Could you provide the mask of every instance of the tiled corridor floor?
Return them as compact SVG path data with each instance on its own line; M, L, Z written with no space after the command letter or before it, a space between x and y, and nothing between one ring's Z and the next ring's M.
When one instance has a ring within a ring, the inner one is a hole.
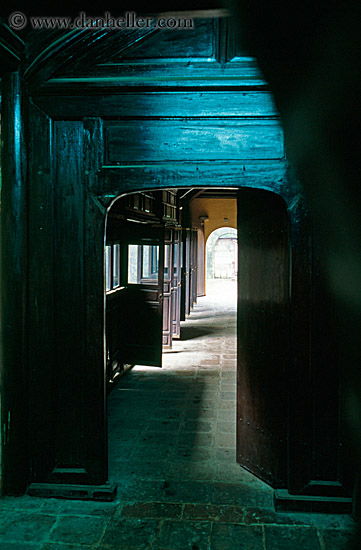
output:
M208 284L207 297L200 298L187 321L182 324L182 339L173 343L173 349L163 353L163 368L135 367L123 377L109 398L109 477L119 485L115 503L100 503L27 497L0 499L0 550L39 548L43 550L107 549L202 550L345 550L353 527L352 518L343 515L275 513L272 489L236 464L235 455L236 339L236 284L225 280L219 284Z
M110 454L109 463L111 480L118 481L120 495L142 495L142 499L157 500L171 496L180 502L235 504L271 507L273 502L273 490L236 464L235 437L236 371L236 285L230 281L221 281L221 285L209 285L208 298L202 298L182 327L182 340L173 342L172 349L163 353L163 368L135 367L119 384L109 398L109 438Z

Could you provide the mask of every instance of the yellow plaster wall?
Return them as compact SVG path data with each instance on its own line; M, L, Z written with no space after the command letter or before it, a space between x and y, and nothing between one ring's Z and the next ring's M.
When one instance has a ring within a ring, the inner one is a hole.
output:
M237 229L237 202L235 198L226 199L212 198L201 199L203 198L197 198L190 202L190 206L192 225L195 227L201 227L203 223L199 220L199 216L208 216L208 221L204 221L204 227L205 243L209 235L216 229L223 227L232 227ZM228 218L228 223L224 222L224 218Z
M191 219L193 227L203 228L204 234L204 244L202 248L198 243L198 255L202 254L202 258L198 258L198 264L203 266L203 270L198 270L197 293L200 297L206 293L205 269L206 271L206 244L208 236L215 230L222 227L232 227L237 229L237 200L234 198L227 199L211 198L196 198L191 201L190 206ZM199 220L199 216L208 216L208 220L203 222ZM224 222L224 218L228 218L228 222Z

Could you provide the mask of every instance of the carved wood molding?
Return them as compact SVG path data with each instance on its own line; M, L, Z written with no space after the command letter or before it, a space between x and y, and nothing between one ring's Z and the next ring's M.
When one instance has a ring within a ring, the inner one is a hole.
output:
M46 34L44 37L44 47L40 52L25 69L24 74L33 92L40 88L57 73L72 64L76 58L77 63L81 62L85 66L92 66L105 57L109 56L115 50L119 52L128 51L148 36L155 33L156 29L123 29L119 32L113 29L95 29L83 28L70 31L57 38L48 45L45 41Z
M17 70L21 62L23 55L25 45L23 40L14 33L4 22L0 22L0 73L1 75L8 72Z

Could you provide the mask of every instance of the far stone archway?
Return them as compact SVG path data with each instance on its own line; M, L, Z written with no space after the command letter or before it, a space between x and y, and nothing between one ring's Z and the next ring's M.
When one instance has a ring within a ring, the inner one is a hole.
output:
M237 229L230 227L223 227L215 230L208 236L206 247L206 275L207 279L230 279L235 280L237 277L238 268L237 259Z

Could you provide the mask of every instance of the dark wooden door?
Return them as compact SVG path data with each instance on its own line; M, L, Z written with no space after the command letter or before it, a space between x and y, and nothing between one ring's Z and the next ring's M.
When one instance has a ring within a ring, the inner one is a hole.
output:
M287 478L287 383L289 355L289 247L287 210L281 198L269 192L257 190L240 190L238 197L238 253L239 273L238 277L237 372L237 462L274 487L285 487Z
M172 295L173 273L173 229L169 228L165 229L164 252L164 272L163 295L163 347L170 349L172 346L172 301L173 297Z
M148 226L141 224L129 224L133 227L128 227L122 245L123 250L122 257L126 258L127 268L123 272L123 283L118 297L119 317L119 356L123 363L154 366L162 366L163 292L164 268L164 228Z
M172 338L180 338L180 325L181 303L181 233L180 229L174 229L173 250L173 271L172 294Z
M182 230L182 266L181 270L182 276L182 284L181 307L181 319L183 322L186 318L186 316L190 314L190 230L186 228Z
M191 229L191 267L190 271L191 275L190 289L191 287L190 304L191 309L197 302L197 289L198 271L197 258L198 238L197 229Z

